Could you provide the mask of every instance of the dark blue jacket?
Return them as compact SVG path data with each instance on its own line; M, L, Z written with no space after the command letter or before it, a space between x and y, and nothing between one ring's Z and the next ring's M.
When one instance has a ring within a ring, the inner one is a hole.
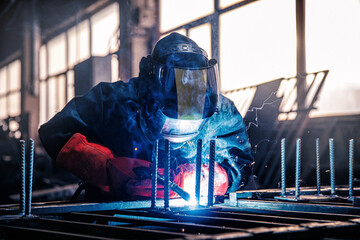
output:
M83 96L74 98L58 113L50 120L39 128L39 135L43 145L53 160L73 134L80 133L86 136L89 141L98 143L110 149L118 156L136 158L151 161L152 144L145 136L140 126L139 102L134 84L135 78L126 83L120 81L113 83L100 83ZM216 162L222 165L228 172L230 187L228 191L236 191L245 185L251 173L253 159L243 119L232 102L221 94L219 99L220 109L206 123L196 138L186 142L179 148L171 152L173 165L194 161L196 157L196 143L199 138L203 139L203 161L208 160L210 139L216 138Z

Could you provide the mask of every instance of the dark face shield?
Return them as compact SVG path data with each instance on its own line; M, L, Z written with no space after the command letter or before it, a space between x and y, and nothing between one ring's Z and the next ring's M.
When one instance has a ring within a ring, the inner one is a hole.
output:
M182 142L190 139L197 135L206 120L213 115L216 110L218 105L219 85L218 68L217 61L213 59L209 61L209 66L200 68L186 68L170 67L163 65L157 65L156 74L159 90L155 97L158 104L158 108L155 115L161 125L160 132L161 136L175 142Z

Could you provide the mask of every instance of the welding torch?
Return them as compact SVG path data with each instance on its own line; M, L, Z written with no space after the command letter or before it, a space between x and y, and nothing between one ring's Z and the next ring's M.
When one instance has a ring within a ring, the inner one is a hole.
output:
M170 189L180 196L182 198L187 201L190 201L190 194L184 190L179 186L175 183L170 180L168 180ZM134 169L133 168L134 173L141 179L150 179L152 178L152 174L150 169L146 167L138 167ZM165 183L165 179L164 176L163 176L158 173L157 172L157 177L161 182L163 184Z

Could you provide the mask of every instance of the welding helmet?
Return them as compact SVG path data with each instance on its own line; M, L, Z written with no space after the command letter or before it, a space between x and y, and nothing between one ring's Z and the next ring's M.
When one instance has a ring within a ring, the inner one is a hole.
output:
M219 86L218 65L215 59L208 60L206 52L190 39L177 33L173 33L158 41L153 50L151 55L146 58L143 58L140 64L140 77L149 79L147 89L147 94L152 97L147 98L146 109L142 111L143 119L143 127L153 135L151 139L165 138L172 142L184 142L196 136L199 132L206 121L217 111L218 105Z

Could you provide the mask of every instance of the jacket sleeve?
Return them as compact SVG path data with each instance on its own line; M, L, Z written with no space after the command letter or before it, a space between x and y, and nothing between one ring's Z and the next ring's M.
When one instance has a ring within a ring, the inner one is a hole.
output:
M75 133L79 133L94 141L98 141L97 136L98 136L97 132L98 126L103 120L103 102L106 97L106 92L112 92L109 87L105 88L105 83L100 83L83 96L74 98L58 113L46 123L40 126L39 131L39 136L44 147L50 156L55 160L58 154L62 148Z
M221 104L216 119L217 124L213 124L217 127L214 131L216 132L216 144L218 161L222 167L226 170L229 180L229 185L228 192L234 192L244 187L247 183L251 174L254 161L251 150L251 146L248 137L246 127L242 117L236 108L233 102L221 95Z

